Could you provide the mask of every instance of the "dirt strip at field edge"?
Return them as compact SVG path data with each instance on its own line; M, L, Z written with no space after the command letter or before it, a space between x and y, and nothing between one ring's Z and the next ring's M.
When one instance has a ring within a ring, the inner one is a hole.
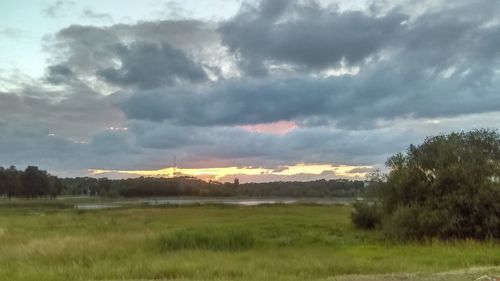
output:
M467 269L455 270L437 273L408 273L386 274L358 274L334 276L323 279L317 279L314 281L500 281L500 266L493 267L472 267ZM154 281L205 281L204 279L154 279ZM146 279L133 279L132 281L153 281ZM109 281L117 281L115 280L106 280Z
M321 280L322 281L400 281L404 280L411 281L469 281L500 281L500 266L494 267L474 267L466 269L456 270L449 271L431 274L427 273L392 274L355 275L350 275L336 276Z

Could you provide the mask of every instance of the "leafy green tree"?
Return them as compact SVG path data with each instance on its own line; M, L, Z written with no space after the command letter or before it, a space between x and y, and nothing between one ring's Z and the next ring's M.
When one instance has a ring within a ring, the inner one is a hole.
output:
M21 173L17 170L15 166L11 166L6 170L4 171L5 173L7 184L7 196L10 200L12 196L21 195L23 192L23 187L20 180L20 175Z
M5 169L2 167L0 167L0 196L3 196L7 194L7 181Z
M51 177L53 181L53 184L49 190L49 194L51 198L55 199L57 195L61 193L65 188L65 186L63 182L58 178L53 176L54 177Z
M411 145L405 154L400 153L388 159L386 163L390 170L386 181L381 190L381 197L385 214L384 229L390 235L400 238L420 238L429 237L452 238L469 238L484 239L488 237L500 238L500 135L495 131L482 129L468 132L454 133L427 138L420 146Z
M34 198L44 193L42 191L45 184L41 176L40 170L35 166L28 166L25 170L21 177L21 181L24 188L23 195L29 198Z

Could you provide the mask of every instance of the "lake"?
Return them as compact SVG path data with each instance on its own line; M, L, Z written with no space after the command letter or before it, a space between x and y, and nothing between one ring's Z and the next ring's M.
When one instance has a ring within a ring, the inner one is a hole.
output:
M356 198L147 198L143 199L136 199L94 203L75 203L75 209L87 210L113 208L124 207L138 205L149 205L153 206L162 205L192 205L215 204L235 205L246 206L253 206L271 204L319 204L323 205L342 204L350 204L354 202Z

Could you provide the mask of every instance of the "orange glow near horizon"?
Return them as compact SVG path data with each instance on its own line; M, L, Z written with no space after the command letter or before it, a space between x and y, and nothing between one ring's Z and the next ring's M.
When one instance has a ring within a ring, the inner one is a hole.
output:
M320 164L314 164L298 163L300 164L280 166L274 169L259 167L223 167L201 168L176 168L176 175L181 176L191 176L206 180L219 180L225 177L233 176L236 177L244 175L249 176L256 179L260 176L267 176L296 177L302 175L315 175L320 176L326 173L334 174L338 178L365 178L368 172L351 171L356 168L369 169L373 169L373 166L358 166L342 165ZM174 176L174 167L168 167L163 169L153 170L114 170L90 169L89 171L92 176L111 174L135 177L141 176L150 177L170 177Z

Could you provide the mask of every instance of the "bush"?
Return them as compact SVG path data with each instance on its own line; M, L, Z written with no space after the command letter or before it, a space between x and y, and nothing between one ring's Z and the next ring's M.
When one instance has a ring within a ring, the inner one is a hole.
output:
M441 239L472 238L477 239L500 238L500 136L496 131L484 130L477 130L470 132L455 133L428 138L419 146L410 145L406 154L400 153L388 159L386 164L391 169L381 189L381 199L384 211L384 232L390 236L400 239L420 239L436 237Z
M390 216L383 222L383 232L388 236L398 240L419 240L429 237L443 237L442 232L443 226L446 222L447 216L436 211L431 211L419 206L401 206Z
M353 223L357 228L364 229L373 229L380 226L382 218L382 211L380 205L377 203L371 202L373 203L356 202L354 205L354 210L351 214L351 219Z
M161 251L178 250L203 250L226 251L240 251L249 249L255 246L256 241L252 233L246 230L228 229L197 229L195 230L185 230L172 233L161 236L159 240L159 247Z

